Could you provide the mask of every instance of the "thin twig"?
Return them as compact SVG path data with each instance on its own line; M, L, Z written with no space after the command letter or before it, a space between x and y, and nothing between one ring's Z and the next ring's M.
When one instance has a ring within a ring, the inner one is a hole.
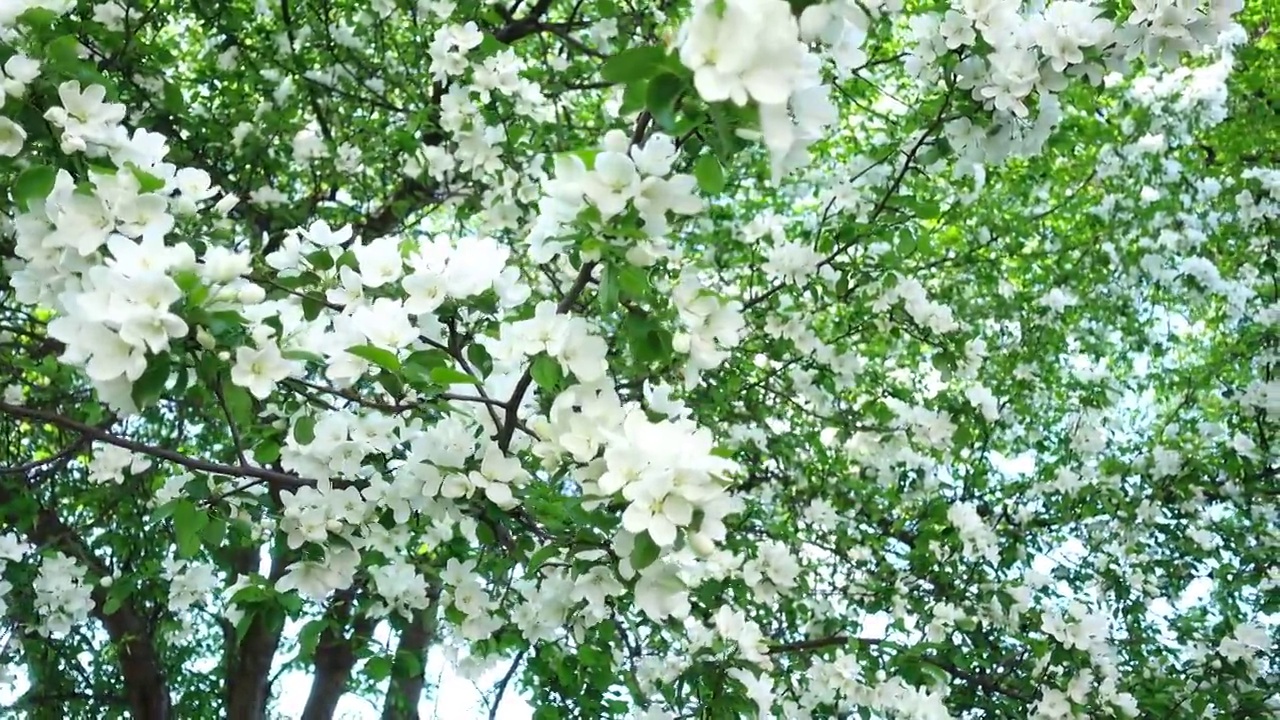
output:
M53 456L39 460L35 460L12 467L0 467L0 475L24 475L28 473L59 462L77 453L91 442L89 436L82 434L75 442Z
M516 656L511 665L499 683L496 688L496 695L490 707L489 720L496 720L497 716L497 712L506 690L516 671L523 661L527 648L522 648Z
M223 392L221 379L215 385L214 391L220 406L227 421L229 430L238 460L242 465L247 466L249 463L245 455L241 437L232 415L228 406Z

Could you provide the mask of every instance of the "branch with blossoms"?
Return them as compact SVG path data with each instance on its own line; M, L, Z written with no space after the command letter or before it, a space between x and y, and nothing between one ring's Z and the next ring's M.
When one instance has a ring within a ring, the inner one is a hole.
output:
M314 486L316 481L302 478L292 474L248 465L227 465L188 456L166 448L159 447L116 435L106 430L51 411L0 402L0 411L15 418L47 423L77 432L84 437L152 457L169 461L186 468L236 478L253 478L285 488L294 488Z

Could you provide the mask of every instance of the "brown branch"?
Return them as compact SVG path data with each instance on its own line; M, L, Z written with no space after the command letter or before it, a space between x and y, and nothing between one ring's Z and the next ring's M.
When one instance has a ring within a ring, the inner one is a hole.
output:
M153 457L170 461L189 469L234 477L248 477L290 488L296 488L316 485L315 481L298 477L297 475L246 465L235 466L201 460L167 449L120 437L93 426L53 412L18 406L0 402L0 411L15 417L41 421L78 432L93 439Z
M244 452L242 440L234 419L226 401L222 386L220 379L215 386L215 394L227 422L229 431L237 458L242 466L248 466L249 464Z
M936 666L955 678L973 685L989 694L993 693L1028 702L1033 698L1020 688L1012 688L1002 684L991 677L962 669L945 659L934 656L922 656L919 661ZM772 655L796 652L811 652L853 643L868 645L879 645L884 639L855 637L844 635L833 635L814 639L770 645L765 653Z
M881 640L873 638L861 638L844 635L834 635L825 637L787 643L776 644L768 647L766 653L771 655L795 652L806 652L825 649L831 647L844 645L854 641L867 644L879 644Z
M392 667L390 681L383 705L382 720L410 720L418 717L417 709L425 683L425 670L427 654L437 637L437 615L440 587L436 580L428 586L428 604L426 608L414 613L412 620L401 633Z
M508 24L494 33L494 37L499 41L508 45L543 29L541 19L550 8L553 0L539 0L524 17Z
M520 378L511 396L506 403L505 421L499 430L498 445L504 451L508 449L518 422L518 412L520 404L532 381L532 362ZM593 271L596 266L596 262L588 262L583 264L575 281L556 307L556 314L566 314L589 283Z
M499 707L507 688L515 673L522 663L528 648L526 647L519 651L507 671L501 679L496 688L495 696L490 706L489 716L489 720L496 720Z
M0 475L24 475L50 465L56 464L69 459L90 444L90 438L82 434L77 440L53 456L44 459L34 460L11 467L0 467Z

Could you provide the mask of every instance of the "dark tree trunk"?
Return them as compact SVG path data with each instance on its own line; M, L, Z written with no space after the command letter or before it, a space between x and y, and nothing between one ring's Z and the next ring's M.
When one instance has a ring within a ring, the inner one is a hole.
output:
M113 613L107 614L101 611L107 601L106 590L100 589L94 593L95 613L105 626L112 641L116 645L120 668L125 684L125 694L134 720L167 720L171 714L171 702L160 659L155 653L151 627L127 605L123 605Z
M226 675L226 705L228 718L238 720L263 720L266 716L267 706L270 696L270 673L283 625L283 618L270 617L264 614L258 614L251 621L241 642L236 646L235 628L227 628L224 633L228 647Z
M417 709L424 686L427 655L436 638L437 606L440 589L438 585L432 584L429 588L429 604L425 609L415 613L413 619L401 632L392 669L391 679L383 705L382 720L412 720L418 717Z
M321 633L316 649L313 684L301 720L328 720L333 717L337 703L346 690L347 683L355 663L355 650L353 641L344 637L339 629L327 628Z
M271 687L271 669L278 647L284 624L283 614L270 615L260 612L251 619L242 639L237 643L235 628L228 623L224 628L225 645L226 685L225 705L228 720L266 720ZM284 574L285 568L291 560L287 547L278 542L273 553L269 580L274 581ZM235 567L243 573L249 572L256 564L258 548L240 550L240 557L235 559Z
M346 690L356 659L356 650L367 641L377 621L368 617L360 617L351 622L354 609L351 605L357 590L353 587L336 592L326 613L326 625L318 637L315 653L312 687L301 720L330 720L335 712L337 703ZM345 634L349 624L351 628L350 638Z
M124 692L133 720L168 720L171 714L171 702L160 659L155 652L152 629L131 603L123 603L112 613L106 614L107 590L97 585L91 593L95 604L91 614L103 625L115 647L120 671L124 681ZM95 578L110 575L108 569L92 551L77 531L64 523L54 509L39 505L34 523L26 533L29 541L38 546L55 548L86 566ZM0 507L11 506L18 494L29 492L29 488L0 483ZM61 470L70 458L69 454L63 461L46 468L32 479L49 476Z

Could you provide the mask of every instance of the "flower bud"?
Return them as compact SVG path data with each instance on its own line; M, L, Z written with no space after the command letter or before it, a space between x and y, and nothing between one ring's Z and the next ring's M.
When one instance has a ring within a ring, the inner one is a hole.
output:
M196 341L201 347L207 350L211 350L216 346L216 341L210 333L203 327L198 327L196 331Z
M264 300L266 296L265 292L260 286L253 284L247 284L242 286L238 294L238 298L239 302L245 305L252 305L260 303Z
M689 545L698 556L702 557L706 557L715 552L715 546L712 540L702 533L698 532L688 533L687 537Z
M216 203L213 208L216 213L225 216L239 203L239 198L234 194L227 194Z

